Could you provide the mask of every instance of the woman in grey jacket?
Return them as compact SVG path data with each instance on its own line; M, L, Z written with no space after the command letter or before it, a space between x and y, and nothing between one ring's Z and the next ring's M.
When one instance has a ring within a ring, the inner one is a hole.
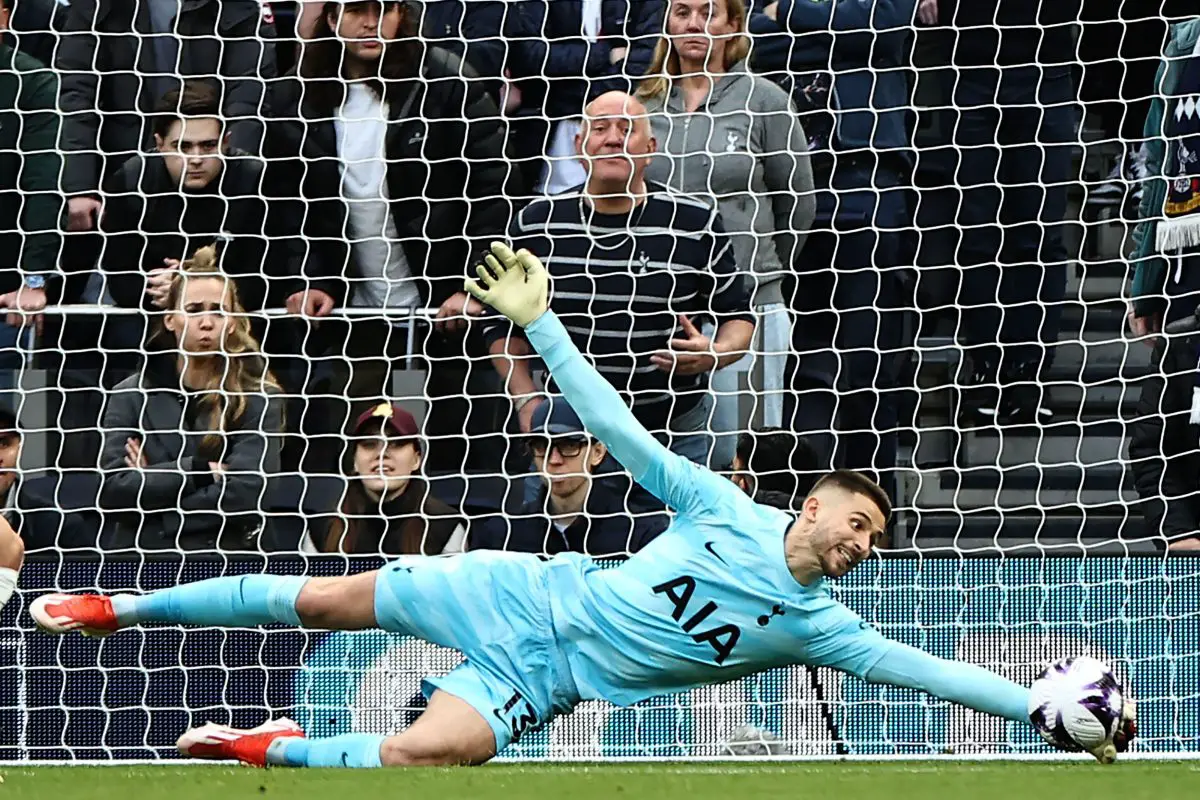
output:
M637 92L649 111L658 150L647 171L647 178L688 193L712 197L717 203L741 268L753 272L758 321L753 351L761 360L761 385L752 377L751 385L760 393L765 426L782 425L784 376L792 324L783 297L782 282L798 257L815 214L816 202L805 133L785 92L775 84L746 70L751 39L746 34L746 10L743 0L672 0L667 12L665 37L658 43L649 73ZM718 467L732 462L738 424L738 372L751 370L753 359L749 356L712 376L716 398L712 429L718 434L712 460Z
M104 417L103 477L100 507L116 512L116 525L106 527L101 546L183 549L241 549L255 546L267 476L279 471L279 435L282 430L282 404L278 385L267 370L232 281L217 269L215 248L205 246L179 268L174 281L164 290L163 348L149 354L144 372L119 383L111 393Z

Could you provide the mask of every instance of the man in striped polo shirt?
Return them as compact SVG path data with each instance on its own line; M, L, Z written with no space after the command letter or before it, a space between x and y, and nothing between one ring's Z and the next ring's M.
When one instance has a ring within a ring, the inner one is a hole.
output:
M588 105L576 148L588 174L587 182L573 190L531 203L515 218L510 231L515 248L527 248L543 261L552 279L551 305L578 346L628 402L641 425L660 435L675 453L705 465L712 447L710 373L737 361L750 344L753 328L750 279L739 270L716 208L707 200L674 192L644 179L645 168L656 147L643 104L623 92L608 92ZM520 330L501 318L484 328L496 368L504 378L523 430L527 430L535 408L545 399L537 393L530 371L531 349ZM701 333L707 322L716 324L712 338Z

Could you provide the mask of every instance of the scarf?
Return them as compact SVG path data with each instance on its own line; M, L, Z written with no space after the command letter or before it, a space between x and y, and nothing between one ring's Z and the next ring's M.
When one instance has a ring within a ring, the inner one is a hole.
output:
M1165 118L1164 133L1167 139L1167 156L1164 163L1163 176L1167 181L1167 190L1163 209L1165 219L1157 225L1156 244L1160 252L1167 253L1200 246L1200 40L1183 66L1173 102Z

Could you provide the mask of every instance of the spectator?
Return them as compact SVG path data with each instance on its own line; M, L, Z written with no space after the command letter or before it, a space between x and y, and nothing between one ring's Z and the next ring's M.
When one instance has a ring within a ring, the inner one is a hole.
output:
M260 152L265 82L275 78L274 31L256 0L198 0L182 4L171 0L145 0L144 4L108 0L72 0L55 66L62 75L61 109L64 114L62 147L67 153L62 189L69 198L68 230L83 231L96 229L102 207L97 193L104 179L127 159L150 145L154 100L177 88L180 77L205 76L224 87L224 115L230 122L233 145L252 154Z
M783 300L782 279L794 266L814 217L816 203L805 135L786 93L771 81L747 72L750 39L745 33L746 14L743 0L672 0L667 16L665 33L637 96L645 102L659 151L647 170L647 178L684 192L714 196L733 245L738 266L755 272L754 300L763 376L762 387L755 387L768 426L782 424L784 378L792 326ZM712 425L717 433L731 434L739 426L739 372L751 370L753 358L748 356L712 376L716 402ZM727 465L738 440L736 435L717 436L713 462Z
M100 507L121 513L103 543L107 549L128 547L193 549L218 547L229 549L253 547L262 523L261 508L267 477L280 469L277 435L282 429L282 409L276 382L266 368L239 300L236 285L217 269L215 248L207 247L183 263L168 291L160 349L150 352L144 372L119 384L111 395L104 419L103 478Z
M483 78L494 79L499 84L503 74L507 53L505 38L511 27L509 20L519 15L502 0L412 0L411 7L419 13L419 24L415 25L425 43L451 52ZM309 40L315 37L320 19L323 15L325 3L321 1L305 0L298 4L295 28L298 39ZM493 87L494 96L499 99L499 90Z
M736 453L730 466L732 472L730 479L757 502L784 508L799 508L822 473L819 453L806 438L779 428L764 428L744 432L738 437Z
M470 550L491 549L552 555L562 552L579 552L599 557L628 555L638 551L666 529L669 519L663 510L643 507L637 498L642 494L624 472L605 470L606 465L615 465L603 443L590 438L574 410L560 398L541 404L533 414L532 433L527 440L539 473L526 479L537 487L519 507L473 522L469 538ZM522 496L520 488L513 495Z
M700 464L707 463L711 448L710 420L713 402L708 384L710 373L742 358L754 331L748 287L738 268L718 212L708 200L676 193L644 179L647 164L656 147L643 104L626 94L612 91L589 104L576 148L588 171L588 183L561 195L536 201L522 210L512 225L511 237L542 259L554 280L552 306L582 351L592 356L600 373L631 398L633 413L648 430L662 432L673 451ZM531 351L521 332L505 321L495 322L485 331L496 366L514 402L521 429L529 432L533 413L545 399L536 392L527 358ZM711 314L718 325L712 339L699 331Z
M958 110L953 139L957 168L950 173L961 196L947 221L960 233L955 264L962 273L958 301L970 365L961 383L960 416L966 425L1042 424L1051 420L1040 377L1052 362L1059 331L1068 255L1062 238L1069 186L1073 179L1073 143L1077 140L1076 93L1071 67L1076 58L1074 27L1080 8L1079 0L1034 4L1019 0L965 0L938 18L955 30L953 106Z
M800 319L794 328L795 368L783 426L802 432L826 432L816 443L842 467L868 472L891 492L897 458L897 382L905 346L899 309L904 306L905 280L901 270L904 228L911 224L907 196L911 182L909 67L908 53L916 0L832 0L828 2L779 1L759 5L749 24L755 39L751 67L770 76L791 93L808 135L814 179L818 189L816 224L807 242L790 303Z
M339 515L331 518L318 538L321 551L365 554L404 555L418 554L433 555L462 552L467 531L458 513L430 494L428 485L419 475L423 452L418 426L410 412L385 401L362 413L350 432L355 444L348 472L350 479Z
M1162 327L1193 315L1200 304L1200 254L1196 246L1200 229L1195 210L1197 166L1194 154L1200 150L1200 121L1192 107L1200 89L1200 17L1173 25L1156 80L1157 93L1145 125L1150 170L1140 208L1141 219L1134 231L1135 250L1130 323L1135 335L1153 337L1154 359L1161 373L1144 381L1135 422L1131 427L1129 453L1135 485L1142 500L1146 535L1166 542L1171 551L1200 550L1200 430L1195 423L1200 414L1196 397L1199 337L1158 337Z
M242 306L251 313L263 309L268 293L268 274L281 274L286 268L273 265L293 239L271 248L262 226L268 207L262 195L263 163L232 147L221 116L218 93L206 82L186 81L182 90L169 92L160 103L153 125L156 151L131 157L105 184L108 211L101 227L107 236L102 261L109 293L118 306L156 312L162 309L179 263L213 241L222 241L221 265L233 272ZM143 327L148 316L135 322Z
M36 60L0 42L0 293L0 308L9 309L8 324L0 327L0 369L18 369L22 361L15 350L19 326L29 320L23 313L38 312L46 306L48 293L55 298L62 290L57 274L60 239L58 234L62 203L58 188L60 165L57 146L59 120L57 113L58 83L54 72ZM0 31L6 31L12 0L0 0Z
M54 63L55 49L65 23L67 4L58 0L0 0L0 6L11 13L10 25L4 38L12 38L14 48L48 66Z
M514 123L514 156L522 161L523 188L555 195L583 182L586 177L576 159L575 141L580 131L579 114L589 101L609 91L632 92L638 79L646 73L662 29L664 2L658 0L530 0L510 6L521 17L509 34L513 42L511 64L520 103L508 110L518 118Z
M289 312L309 318L327 317L339 305L382 311L438 307L436 332L405 317L360 319L351 324L326 319L305 338L317 363L333 362L334 375L310 379L309 392L347 396L352 401L389 395L392 360L407 357L410 338L429 363L425 395L433 400L424 433L430 438L453 437L430 448L426 470L462 470L468 458L464 419L473 433L490 432L496 423L483 419L488 403L468 400L467 393L480 393L465 350L475 342L462 336L468 318L483 310L461 290L471 255L503 230L509 217L503 132L496 106L469 68L443 49L422 47L407 6L400 3L326 3L296 72L275 86L267 139L269 191L277 218L303 222L308 253L302 270L283 290ZM337 448L349 414L345 408L318 410L313 403L306 417L330 425L313 433L333 434ZM338 463L340 458L321 451L313 463ZM486 457L474 449L471 458Z

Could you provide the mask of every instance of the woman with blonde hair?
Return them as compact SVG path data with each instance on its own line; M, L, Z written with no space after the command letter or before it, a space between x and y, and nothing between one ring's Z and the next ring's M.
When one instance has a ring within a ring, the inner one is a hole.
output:
M267 475L279 471L279 437L284 423L279 386L267 368L232 279L219 271L215 246L207 246L183 262L167 294L161 331L153 338L144 371L118 384L110 395L104 417L103 480L99 504L116 513L116 525L107 525L101 545L106 549L131 546L188 549L253 547L262 524L261 510Z
M766 426L782 425L784 376L792 328L783 294L783 280L796 262L815 214L816 203L806 135L785 92L772 82L747 70L750 40L746 32L746 8L743 0L669 0L664 33L656 48L651 67L637 94L647 107L658 150L647 171L647 178L687 193L706 196L717 203L740 266L755 277L756 338L752 348L761 365L761 382L752 378L753 390L760 395ZM712 377L716 401L712 426L717 436L712 461L718 468L732 462L738 424L738 372L752 369L751 356Z

